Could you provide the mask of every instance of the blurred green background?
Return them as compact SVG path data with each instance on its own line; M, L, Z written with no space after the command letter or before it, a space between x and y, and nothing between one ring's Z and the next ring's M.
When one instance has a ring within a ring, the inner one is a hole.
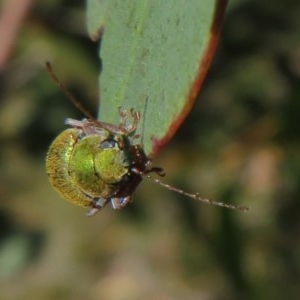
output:
M80 113L69 103L51 80L44 67L45 60L51 61L58 76L91 112L96 112L98 95L97 78L100 66L97 56L98 45L90 41L85 30L84 0L33 1L15 38L9 58L1 65L0 96L0 300L19 299L88 299L164 299L300 299L300 293L300 68L300 2L296 0L254 0L232 1L228 9L220 41L214 61L194 108L174 138L155 160L155 164L164 167L167 172L166 181L189 191L195 191L212 199L251 206L248 214L201 204L146 181L136 191L133 203L120 211L113 211L108 207L94 218L85 218L85 210L60 199L48 182L44 167L47 149L54 137L65 128L63 122L66 117L81 118ZM4 37L0 37L2 47L5 42Z

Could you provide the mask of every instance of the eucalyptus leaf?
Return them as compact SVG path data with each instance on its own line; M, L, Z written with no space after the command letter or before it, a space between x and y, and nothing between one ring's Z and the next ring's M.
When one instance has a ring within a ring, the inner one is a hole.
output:
M168 0L164 1L152 0L87 0L87 21L89 33L94 40L101 38L100 56L102 61L102 71L99 78L100 86L100 95L99 120L116 124L119 122L118 107L125 109L135 109L141 113L141 119L136 132L142 136L142 141L146 154L154 154L171 138L191 108L196 95L203 81L214 51L223 13L225 9L226 1L201 0Z

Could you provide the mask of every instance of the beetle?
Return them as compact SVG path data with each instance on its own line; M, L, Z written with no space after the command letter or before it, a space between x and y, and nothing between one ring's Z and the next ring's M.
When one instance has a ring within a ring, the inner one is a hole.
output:
M94 120L84 119L80 121L68 118L65 123L73 127L63 131L53 142L49 149L46 160L46 169L50 182L57 192L65 199L74 204L85 207L89 207L88 216L93 215L103 208L109 201L114 209L119 209L128 204L131 200L131 195L142 180L142 176L154 172L163 177L164 173L162 168L151 166L151 162L145 154L142 147L138 144L134 144L132 141L138 137L133 135L139 119L139 114L133 110L129 110L134 122L126 126L128 111L119 109L120 119L120 124L116 126Z
M135 132L141 115L133 109L128 110L119 108L120 121L118 125L98 121L91 116L62 84L58 79L53 71L52 66L47 61L46 66L52 78L74 105L85 114L87 118L78 120L68 118L65 123L71 127L58 135L49 148L46 160L46 169L50 182L54 188L63 198L76 205L89 208L87 213L88 217L94 215L99 211L109 202L114 209L121 209L129 203L137 186L146 178L170 190L202 202L236 210L247 211L248 207L233 205L215 201L200 197L198 193L190 193L165 183L161 179L151 177L150 173L154 173L162 177L165 173L162 167L153 167L151 161L144 152L142 145L134 142L140 137ZM129 114L133 122L128 122Z

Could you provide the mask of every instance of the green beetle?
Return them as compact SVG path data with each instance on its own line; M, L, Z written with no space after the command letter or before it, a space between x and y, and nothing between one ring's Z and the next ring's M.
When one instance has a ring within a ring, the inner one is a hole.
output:
M138 137L135 133L140 117L139 112L132 110L123 110L119 109L120 121L119 125L115 125L97 121L88 113L67 89L63 86L54 73L50 63L46 63L47 70L56 83L75 106L89 118L81 120L67 119L66 124L73 127L64 131L54 140L49 149L46 160L46 169L50 182L56 191L65 199L77 205L89 208L87 215L91 216L95 214L109 202L114 209L121 209L131 201L132 194L143 178L147 178L160 185L170 190L202 202L232 209L246 211L248 207L233 205L215 201L200 197L198 193L189 193L165 183L157 178L153 178L148 174L153 172L160 176L165 176L164 170L159 167L152 167L150 159L146 155L141 145L133 143ZM134 120L128 124L129 113Z
M103 208L109 201L114 209L120 209L130 202L132 194L137 186L142 180L142 176L152 172L163 175L163 169L155 167L153 169L149 160L140 145L134 145L133 140L137 137L133 135L139 119L139 113L130 110L134 122L126 127L126 123L128 112L124 110L120 111L121 121L119 126L86 119L80 121L72 119L67 119L65 123L73 127L64 131L54 140L49 149L46 160L46 167L48 176L52 185L61 196L72 203L85 207L91 207L86 215L93 215Z

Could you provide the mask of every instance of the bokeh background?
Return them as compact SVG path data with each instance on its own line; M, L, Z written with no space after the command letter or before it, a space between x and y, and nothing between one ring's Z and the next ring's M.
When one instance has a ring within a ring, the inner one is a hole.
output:
M300 56L300 2L296 0L246 0L232 1L228 9L219 45L211 68L194 108L176 135L155 160L155 164L162 166L167 170L166 180L170 183L220 201L249 205L251 209L247 214L201 204L146 181L136 191L133 203L120 211L113 211L108 207L94 218L86 218L84 210L61 200L48 183L45 171L45 157L48 147L55 136L66 127L62 124L66 117L81 118L80 113L66 100L45 71L44 62L48 60L52 62L60 78L91 112L97 111L99 61L97 57L98 45L88 39L85 28L84 0L65 0L21 1L10 0L1 2L0 33L0 162L0 299L50 299L111 299L116 300L133 299L300 299ZM7 3L14 9L9 18L3 18ZM5 49L10 39L13 46L6 56ZM21 24L19 30L14 30L14 22Z

